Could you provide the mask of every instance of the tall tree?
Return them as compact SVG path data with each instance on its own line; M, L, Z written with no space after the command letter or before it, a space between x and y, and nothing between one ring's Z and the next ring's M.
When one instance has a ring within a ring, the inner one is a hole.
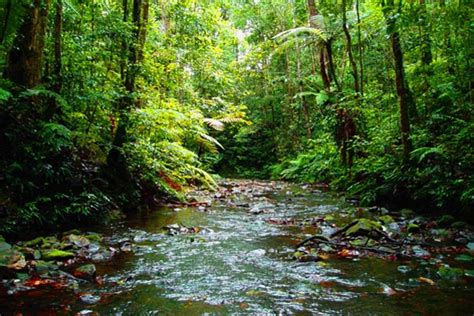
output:
M402 4L400 0L400 4L399 9L395 13L394 4L394 0L387 0L386 4L384 0L382 0L382 7L387 27L387 31L390 38L392 52L394 60L396 89L399 100L400 121L401 139L403 150L403 157L405 161L409 161L409 156L412 148L412 144L410 138L410 120L409 116L410 108L414 106L414 101L405 78L405 74L402 48L401 46L400 35L397 29L397 16L400 12Z
M53 76L54 80L53 89L56 93L60 93L62 86L62 51L61 47L62 43L63 6L62 0L56 0L56 7L54 27L54 55Z
M119 122L113 142L113 146L108 155L108 165L114 168L118 175L123 174L127 174L126 168L126 164L120 150L125 143L127 138L128 117L131 109L139 104L140 100L135 96L136 88L136 79L140 69L143 58L143 51L146 40L146 29L148 20L149 8L149 0L133 0L132 19L132 42L121 45L128 50L126 52L128 59L123 66L124 86L126 91L126 95L119 99ZM128 21L128 1L124 0L123 3L124 21Z
M319 59L321 79L326 90L330 90L330 81L327 70L324 49L324 45L322 44L319 48ZM310 25L313 29L318 27L316 21L318 13L314 0L309 0L307 1L309 12L309 21Z
M347 51L352 71L352 75L354 79L354 90L356 94L357 97L360 92L357 66L353 55L352 48L352 39L347 25L346 4L346 0L342 0L342 12L343 22L342 20L344 35L345 33L346 41Z
M13 45L8 54L7 66L5 72L5 77L18 85L28 88L34 87L41 83L42 70L46 28L49 8L49 0L33 0L32 5L25 5L26 13L22 24L18 32Z

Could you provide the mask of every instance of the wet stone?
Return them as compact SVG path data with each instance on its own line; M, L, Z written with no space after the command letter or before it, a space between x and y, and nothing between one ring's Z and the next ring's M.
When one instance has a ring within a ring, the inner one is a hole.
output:
M93 264L87 264L79 267L74 270L73 275L78 278L89 280L93 280L95 278L96 274L96 266Z
M84 294L80 296L80 299L83 303L88 304L94 304L98 303L101 299L101 297L97 295L88 294ZM87 313L86 315L88 315Z

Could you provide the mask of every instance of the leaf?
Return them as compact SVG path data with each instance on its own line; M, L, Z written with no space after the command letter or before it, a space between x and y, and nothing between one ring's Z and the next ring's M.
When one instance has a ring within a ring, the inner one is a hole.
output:
M321 92L316 95L316 101L318 105L322 105L327 101L329 100L329 96L324 92Z
M418 148L412 151L411 154L412 158L418 158L418 163L420 163L429 155L439 155L443 157L446 157L446 153L444 149L440 146L435 146L437 147L424 147Z
M0 89L0 101L6 101L13 95L10 92L1 88Z
M439 276L444 279L455 279L461 277L464 273L462 269L457 268L453 268L446 264L441 266L440 266L437 273L438 273Z
M221 131L225 130L224 129L224 124L221 120L210 118L204 118L203 121L208 124L208 125L216 130Z
M423 277L419 277L418 280L418 281L432 285L432 286L435 285L435 282L432 280L428 278Z
M218 146L222 149L225 149L216 139L211 136L208 135L203 133L199 132L199 135L204 139L212 143L213 143Z
M309 27L298 27L296 28L290 29L282 32L274 36L273 39L286 40L288 37L302 35L300 34L312 35L317 37L325 41L327 37L324 31L315 28Z
M78 16L82 15L79 12L71 2L72 1L66 0L64 0L65 5Z

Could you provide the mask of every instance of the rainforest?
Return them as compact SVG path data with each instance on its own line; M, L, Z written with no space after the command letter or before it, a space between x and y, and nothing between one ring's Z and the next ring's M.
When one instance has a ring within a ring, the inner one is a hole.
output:
M474 195L473 46L474 4L465 0L0 0L0 315L46 315L257 314L300 315L367 314L382 315L421 314L425 315L468 314L474 313Z

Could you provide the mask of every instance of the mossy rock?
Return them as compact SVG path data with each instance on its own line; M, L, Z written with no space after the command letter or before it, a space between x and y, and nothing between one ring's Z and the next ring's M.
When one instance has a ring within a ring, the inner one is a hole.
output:
M4 251L6 251L12 249L12 246L10 244L5 242L6 241L0 241L0 253Z
M42 258L47 261L62 260L72 258L76 255L72 252L54 249L53 249L51 250L50 250L42 252Z
M443 279L457 279L463 276L464 275L464 271L462 269L458 268L453 268L446 264L441 266L440 266L437 272L438 275Z
M73 275L78 278L89 280L93 280L95 278L96 274L96 266L93 264L85 264L87 265L83 265L74 270Z
M384 224L386 224L384 225L390 224L395 222L393 218L389 215L384 215L379 217L379 221L380 221Z
M420 231L420 226L414 223L409 223L407 227L407 231L410 233L415 233Z
M35 270L37 274L45 274L51 271L58 270L59 268L59 266L53 263L41 260L37 260L35 266Z
M0 253L0 269L3 271L10 269L13 270L21 270L25 268L26 266L26 262L25 258L23 254L13 249L7 249L1 252Z
M406 218L411 217L412 217L414 213L413 210L409 209L405 209L407 208L400 210L401 215Z
M468 224L465 222L461 221L457 221L451 224L452 229L453 228L458 229L463 229L468 227Z
M44 241L44 238L42 237L38 237L34 239L29 241L24 242L23 245L26 247L32 247L39 246L43 245Z
M94 242L100 242L102 240L102 236L100 234L94 233L89 233L83 236L89 240L89 241Z
M73 229L62 233L63 236L67 236L72 234L77 235L81 235L81 231L77 229Z
M55 237L53 236L43 237L43 243L41 246L42 249L55 248L59 247L60 245L60 241Z
M64 238L74 245L81 248L90 245L90 240L87 238L83 236L71 234L67 236Z
M356 223L348 229L345 233L346 236L353 236L366 235L366 233L375 230L381 230L383 226L379 223L375 221L368 219L361 218L363 219L358 219Z
M439 220L437 221L438 225L442 227L446 227L450 225L455 222L455 218L451 215L447 215L449 214L441 216Z

